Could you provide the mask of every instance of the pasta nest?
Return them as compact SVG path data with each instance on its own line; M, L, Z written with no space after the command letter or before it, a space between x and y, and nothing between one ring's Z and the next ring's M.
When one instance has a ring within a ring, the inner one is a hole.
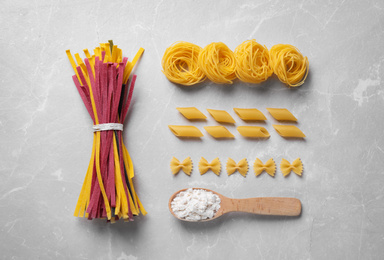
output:
M295 47L291 45L287 44L277 44L272 47L269 52L275 75L276 74L280 81L292 87L297 87L303 84L308 74L308 69L309 63L307 57L303 57L300 51Z
M268 79L273 73L273 69L270 60L270 56L267 47L263 46L257 42L253 39L254 40L248 40L239 45L235 50L235 54L237 62L236 74L239 79L244 82L251 83L260 83Z
M162 60L162 64L163 72L168 79L172 82L179 84L190 86L201 82L205 80L205 75L198 65L198 60L199 54L202 49L200 46L187 42L179 41L167 48L163 56Z
M206 76L213 82L223 84L233 84L232 80L236 79L236 59L233 51L228 48L224 43L220 42L215 42L208 45L200 52L198 60L199 67L203 70Z

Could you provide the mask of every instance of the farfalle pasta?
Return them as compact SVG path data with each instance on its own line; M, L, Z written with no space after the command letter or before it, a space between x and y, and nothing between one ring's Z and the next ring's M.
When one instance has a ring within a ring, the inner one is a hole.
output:
M223 110L221 110L207 109L207 110L214 119L218 122L223 123L227 123L234 124L235 122L235 121L229 113Z
M274 119L275 119L279 121L292 121L296 122L297 120L297 119L288 109L282 108L267 108L267 109Z
M206 46L200 53L198 59L198 64L200 68L211 81L216 83L223 84L232 84L234 79L236 78L236 59L234 53L224 43L220 42L215 42Z
M268 79L273 73L273 69L272 67L268 49L264 46L258 43L254 40L248 40L244 42L237 47L234 52L236 57L236 75L241 81L249 83L260 83Z
M280 165L281 172L282 172L284 177L288 176L290 173L292 171L297 174L297 175L302 176L303 169L303 165L301 159L299 158L295 159L292 163L292 164L287 160L283 158Z
M273 125L273 126L279 135L283 137L294 138L302 138L306 137L304 133L297 127L293 125Z
M231 158L229 158L226 165L227 174L230 175L231 175L237 171L245 178L248 171L249 166L248 165L247 159L245 158L241 160L237 163Z
M191 173L193 168L193 164L191 158L189 157L185 158L181 163L177 158L173 157L171 160L170 165L171 170L174 175L178 173L181 169L185 174L190 175Z
M267 172L270 176L274 177L276 170L276 165L273 159L271 157L265 164L258 158L257 158L254 163L254 171L256 176L259 176L263 171Z
M207 118L202 112L195 107L177 107L176 109L186 118L189 120L203 120Z
M254 138L269 138L270 136L269 132L263 127L255 126L240 126L236 128L240 134L245 137Z
M308 58L303 56L299 50L294 46L287 44L277 44L272 47L269 52L275 75L276 74L280 81L286 84L290 87L297 87L303 84L308 74L308 69L309 65Z
M180 137L196 137L198 138L203 136L203 135L199 129L197 127L188 125L168 125L169 128L175 136Z
M215 158L210 164L204 157L202 157L199 163L199 170L201 175L205 174L206 172L210 170L213 172L218 176L220 175L221 168L221 164L219 158Z
M205 79L205 75L198 65L198 58L202 48L194 44L187 42L181 41L175 43L165 50L162 60L162 66L164 75L172 82L183 85L190 86L201 82Z
M253 108L233 108L233 109L235 112L242 120L247 121L263 121L267 120L267 119L263 113L257 109Z
M234 136L226 127L222 126L207 126L203 128L213 137L216 138L234 138Z

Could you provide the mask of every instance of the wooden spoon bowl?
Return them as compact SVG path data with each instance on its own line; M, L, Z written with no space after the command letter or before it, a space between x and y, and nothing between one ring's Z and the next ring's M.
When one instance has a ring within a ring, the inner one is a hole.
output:
M174 213L172 209L171 204L176 195L181 192L185 191L188 189L183 189L176 192L171 196L169 202L168 206L170 211L173 216L180 220L190 222L201 222L210 221L215 219L229 212L244 212L262 215L287 216L299 216L301 213L301 204L300 200L295 198L275 197L262 197L256 198L236 199L232 199L224 196L214 191L208 189L202 188L191 188L194 189L200 189L211 192L219 197L221 201L220 205L220 209L216 212L213 218L197 221L188 220L180 218Z

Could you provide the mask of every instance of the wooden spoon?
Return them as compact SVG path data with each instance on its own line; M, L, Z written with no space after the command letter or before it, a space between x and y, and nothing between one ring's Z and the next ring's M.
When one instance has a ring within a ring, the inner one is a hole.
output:
M300 200L295 198L273 197L248 198L246 199L232 199L224 196L214 191L208 189L202 188L192 188L195 189L200 189L211 192L215 194L219 197L221 201L220 205L220 209L216 212L213 218L197 221L193 221L180 218L172 211L171 203L177 194L183 191L185 191L188 189L183 189L176 192L171 196L169 202L168 206L170 211L172 215L180 220L191 222L200 222L209 221L217 218L229 212L245 212L262 215L289 216L296 216L300 215L301 211L301 204Z

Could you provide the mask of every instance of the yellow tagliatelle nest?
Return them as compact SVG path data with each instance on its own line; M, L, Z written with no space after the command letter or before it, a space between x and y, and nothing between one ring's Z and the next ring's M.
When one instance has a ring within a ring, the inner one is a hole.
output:
M208 45L201 51L199 55L198 62L199 66L208 78L212 81L216 83L227 84L233 84L232 80L236 79L236 61L234 53L222 42L215 42Z
M309 63L307 57L303 57L303 56L297 48L291 45L287 44L277 44L272 47L269 52L274 72L283 83L287 84L291 87L295 87L299 86L303 84L307 76Z
M239 79L244 82L251 83L260 83L268 79L273 73L273 69L270 60L269 52L267 48L256 42L256 40L247 40L238 46L235 50L235 54L237 62L236 74Z
M198 65L198 57L200 52L202 48L194 44L187 42L181 41L175 43L168 48L166 50L162 59L163 72L168 79L172 82L188 86L196 84L204 80L205 76L203 72Z

